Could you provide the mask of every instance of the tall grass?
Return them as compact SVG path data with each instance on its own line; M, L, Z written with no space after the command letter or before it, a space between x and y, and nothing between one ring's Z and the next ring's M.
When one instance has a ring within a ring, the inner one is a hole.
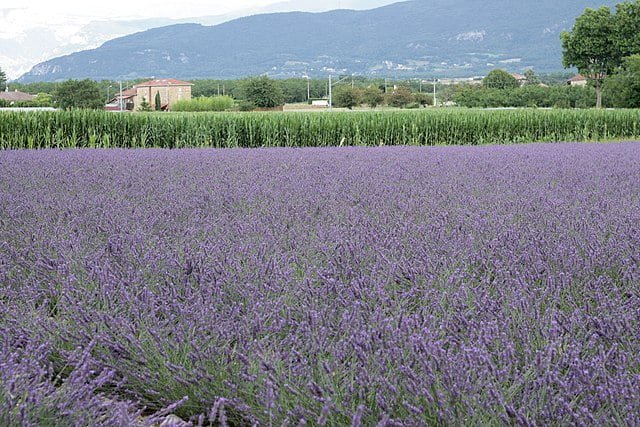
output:
M524 110L492 111L455 109L428 111L336 113L330 114L306 113L141 114L118 114L99 111L37 112L32 113L14 112L0 112L0 149L39 148L113 147L134 148L155 147L170 148L193 147L286 147L353 145L465 145L560 141L596 141L640 137L640 110Z

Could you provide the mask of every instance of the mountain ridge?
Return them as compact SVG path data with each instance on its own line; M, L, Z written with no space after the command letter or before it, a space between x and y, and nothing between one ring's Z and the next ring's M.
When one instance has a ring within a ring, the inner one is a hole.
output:
M564 29L571 27L575 18L587 7L612 6L620 2L611 0L564 1L542 0L534 4L526 3L515 8L509 0L489 0L480 5L472 0L410 0L363 11L351 10L336 10L318 13L302 12L284 12L247 16L212 26L196 24L177 24L148 30L106 42L98 48L68 55L38 64L19 80L25 82L38 80L51 81L73 78L114 79L128 79L145 77L218 78L237 78L249 75L266 74L276 77L325 76L329 74L353 74L390 77L423 75L460 76L480 75L495 67L518 71L530 68L539 71L555 71L562 68L559 34Z

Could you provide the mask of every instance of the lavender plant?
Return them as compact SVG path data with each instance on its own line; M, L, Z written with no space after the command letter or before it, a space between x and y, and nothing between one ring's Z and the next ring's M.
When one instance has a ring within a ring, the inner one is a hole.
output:
M321 149L148 151L1 151L0 157L0 421L15 425L57 418L65 425L128 425L173 413L195 425L376 425L383 426L516 424L521 425L640 425L640 145L635 143L425 148L408 147Z

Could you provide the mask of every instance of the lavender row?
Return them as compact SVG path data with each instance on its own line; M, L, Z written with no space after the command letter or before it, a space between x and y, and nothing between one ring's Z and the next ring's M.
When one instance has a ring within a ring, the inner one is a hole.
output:
M450 424L587 425L640 425L640 144L564 144L469 148L380 148L159 151L15 151L0 154L0 422L39 424L57 414L66 424L86 425L86 416L103 425L124 425L170 411L196 425L358 425L403 426Z

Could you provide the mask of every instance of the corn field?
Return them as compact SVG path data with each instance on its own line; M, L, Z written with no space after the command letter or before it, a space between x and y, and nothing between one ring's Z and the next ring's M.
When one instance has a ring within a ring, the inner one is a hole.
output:
M597 141L640 137L640 110L519 110L493 111L453 109L431 111L316 113L185 113L163 114L120 114L98 111L30 112L0 112L0 149L85 148L143 148L148 147L171 148L204 147L303 147L349 145L469 145L564 141Z

